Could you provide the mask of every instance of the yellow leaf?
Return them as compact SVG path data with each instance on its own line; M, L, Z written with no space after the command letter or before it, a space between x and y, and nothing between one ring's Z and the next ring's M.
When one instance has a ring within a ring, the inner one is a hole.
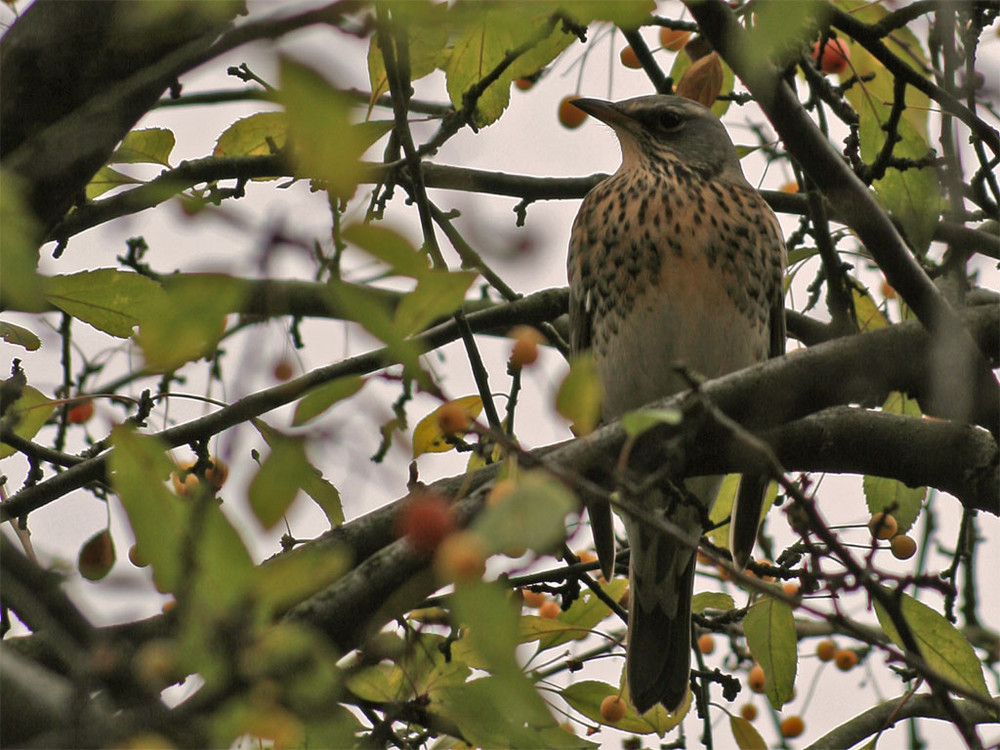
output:
M446 452L452 450L454 446L446 438L439 424L438 417L442 410L458 405L471 421L478 417L483 408L482 399L477 395L459 398L448 402L421 419L414 429L412 444L414 459L423 453L440 452Z

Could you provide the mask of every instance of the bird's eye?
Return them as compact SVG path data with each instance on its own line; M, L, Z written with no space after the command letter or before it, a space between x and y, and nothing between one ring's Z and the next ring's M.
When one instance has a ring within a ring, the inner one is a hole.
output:
M681 116L673 112L664 112L659 115L658 123L661 128L665 130L672 130L678 127L682 122Z

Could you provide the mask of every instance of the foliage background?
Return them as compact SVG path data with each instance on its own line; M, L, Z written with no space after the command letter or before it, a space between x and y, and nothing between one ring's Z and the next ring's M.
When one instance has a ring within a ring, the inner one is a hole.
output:
M308 253L313 238L329 236L329 211L325 199L303 181L279 191L271 183L249 184L246 198L189 218L175 203L102 226L74 238L58 261L43 249L40 271L61 274L112 263L130 238L141 234L152 247L148 257L158 270L218 271L273 278L309 278L314 270ZM476 134L463 130L445 145L436 162L539 176L569 176L614 171L618 158L611 134L591 123L574 132L560 127L554 114L557 101L571 92L620 99L651 90L642 73L623 69L616 59L623 40L618 35L594 43L578 82L580 45L575 45L529 93L513 92L509 109L498 122ZM576 201L537 202L528 207L526 228L514 228L513 199L449 192L431 193L442 207L458 207L464 215L456 224L514 289L526 292L564 284L564 252ZM383 467L367 461L380 442L377 427L392 417L387 405L398 395L398 385L375 382L310 431L309 457L343 493L349 519L404 494L410 452L404 435L396 440ZM230 401L273 384L273 363L290 357L303 372L372 347L372 338L340 322L306 319L300 327L304 340L318 343L293 351L286 319L251 326L226 338L222 370L239 374L214 382L207 364L190 365L183 390ZM328 29L297 32L273 47L242 49L183 79L185 93L233 85L220 77L226 66L244 62L265 81L278 81L276 49L308 63L340 87L367 89L366 43ZM129 621L157 613L167 597L151 594L149 572L132 567L124 558L131 532L119 504L112 502L111 526L120 558L109 578L97 586L70 574L65 586L97 625ZM234 467L224 491L225 509L256 561L277 551L282 525L265 532L244 500L256 469L246 458L252 448L265 452L259 433L242 427L212 440L210 450ZM81 491L32 514L33 543L45 559L72 566L76 550L107 523L105 506ZM525 446L543 445L568 437L566 421L554 413L552 402L566 366L556 351L545 351L538 366L525 371L518 436ZM178 142L170 163L210 154L218 135L234 120L262 109L258 102L192 109L159 109L138 125L172 128ZM861 674L840 675L827 668L818 679L812 711L805 712L810 735L814 737L874 702L870 692L855 689ZM829 477L823 480L823 510L831 524L863 522L868 517L854 480ZM59 337L55 330L41 331L43 347L35 354L13 353L23 359L32 384L49 394L57 388ZM138 360L127 344L108 349L107 339L76 323L73 341L85 352L104 350L110 362L101 378L136 367ZM449 397L474 393L461 346L447 346L435 368ZM293 536L306 539L326 527L321 509L300 496L286 517ZM774 190L793 178L787 166L752 156L745 167L751 182ZM205 414L203 405L174 398L150 423L157 429ZM418 245L420 235L411 209L397 196L386 211L388 222ZM420 460L422 481L461 472L465 457L427 456ZM509 341L479 338L490 372L502 384ZM97 418L84 431L99 439L123 412L98 399ZM979 256L970 265L984 287L996 288L1000 282L992 260ZM438 75L416 84L414 98L443 101L443 80ZM956 539L958 516L943 512L936 517L939 539ZM441 402L419 394L407 408L412 424ZM737 143L754 143L755 133L732 114L726 121ZM371 272L370 260L347 254L344 266L361 278ZM997 557L989 543L978 568L985 578ZM269 423L287 428L291 408L267 414ZM881 284L880 274L859 267L859 277L874 290ZM981 585L983 611L997 611L990 585ZM83 429L69 431L69 452L85 447ZM36 329L35 317L11 314L4 319ZM433 131L434 123L413 124L418 143ZM362 219L366 201L357 199L345 218ZM607 681L617 682L616 662L597 673ZM5 466L9 487L18 487L24 476ZM659 13L679 17L681 6L665 2ZM160 170L136 165L132 173L148 179ZM984 54L995 53L996 36L987 32ZM772 528L780 543L793 538L786 529ZM982 528L988 539L996 538L992 519ZM590 543L584 531L572 544L575 549ZM862 543L867 533L859 529L845 534ZM860 600L849 612L860 615L866 607ZM837 713L816 708L833 700ZM491 574L510 563L491 561ZM657 57L665 68L672 57L660 52ZM696 720L688 729L692 740L699 730ZM770 132L761 115L749 117ZM794 293L800 302L807 292L800 286ZM879 559L889 569L908 569ZM720 729L719 745L731 741ZM274 236L292 241L272 244Z

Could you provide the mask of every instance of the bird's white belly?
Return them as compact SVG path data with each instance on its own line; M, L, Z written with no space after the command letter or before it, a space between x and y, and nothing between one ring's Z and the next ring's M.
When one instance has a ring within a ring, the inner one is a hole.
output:
M617 334L607 337L604 350L596 363L605 388L604 417L610 418L685 389L688 383L674 370L678 363L705 377L712 378L743 368L759 360L762 350L766 351L767 335L758 324L738 312L720 288L706 294L689 289L675 289L673 293L648 294L635 301L627 320L619 322Z

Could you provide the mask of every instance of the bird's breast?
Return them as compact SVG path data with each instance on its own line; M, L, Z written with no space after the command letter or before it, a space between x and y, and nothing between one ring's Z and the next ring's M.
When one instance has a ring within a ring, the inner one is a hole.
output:
M780 236L766 203L750 187L698 180L689 171L667 175L619 173L594 189L585 199L574 225L568 274L575 297L586 300L590 342L606 390L605 417L612 417L685 388L685 382L673 368L680 363L708 377L715 377L767 358L769 341L769 302L777 286L780 294L780 267L775 272L767 258L780 250Z

